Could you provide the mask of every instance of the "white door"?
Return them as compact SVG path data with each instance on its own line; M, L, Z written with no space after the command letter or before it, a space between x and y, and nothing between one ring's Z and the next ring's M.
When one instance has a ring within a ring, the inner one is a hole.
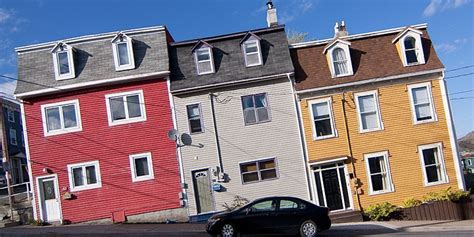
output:
M47 178L39 179L38 185L39 189L41 205L42 211L43 221L49 222L60 221L60 212L59 199L56 176L55 177Z

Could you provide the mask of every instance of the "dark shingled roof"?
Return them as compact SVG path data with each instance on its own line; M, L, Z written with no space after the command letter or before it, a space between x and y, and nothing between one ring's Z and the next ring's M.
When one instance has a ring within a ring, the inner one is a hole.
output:
M246 67L245 61L240 42L246 35L248 31L209 38L198 39L181 42L172 43L169 49L171 72L171 91L190 91L197 88L203 88L215 86L217 84L238 82L243 80L285 73L290 73L294 71L289 52L286 34L283 26L276 27L254 30L250 31L261 38L261 43L263 64L260 66ZM213 46L215 73L203 75L198 75L194 58L192 51L193 46L200 40L208 43Z
M396 48L392 41L396 37L398 33L394 33L376 36L360 38L351 40L345 39L351 42L350 51L353 67L354 75L344 77L332 78L326 57L322 52L327 44L290 49L291 55L295 69L296 87L297 90L304 90L366 80L371 79L398 75L444 68L433 47L432 43L426 30L420 30L423 32L422 41L426 64L404 67Z

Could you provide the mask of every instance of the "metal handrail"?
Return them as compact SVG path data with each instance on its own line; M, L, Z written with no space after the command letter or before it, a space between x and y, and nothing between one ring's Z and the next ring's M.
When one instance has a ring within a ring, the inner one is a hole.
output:
M28 187L30 184L30 182L24 182L20 184L10 185L11 188L18 186L21 186L26 184ZM9 187L7 186L3 187L0 187L0 190L5 189L6 189Z
M28 201L31 201L31 197L32 191L30 185L31 185L30 182L24 182L20 184L12 185L10 186L11 188L24 185L26 186L26 191L17 193L11 195L11 197L20 195L26 192ZM9 187L8 186L0 188L0 190L2 189L6 189ZM8 196L3 196L5 197L0 197L0 199L4 198L8 198Z

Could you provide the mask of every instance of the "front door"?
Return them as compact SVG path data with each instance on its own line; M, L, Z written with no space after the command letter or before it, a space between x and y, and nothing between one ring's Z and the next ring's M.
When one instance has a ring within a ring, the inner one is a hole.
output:
M42 217L43 221L48 222L60 221L60 210L58 190L56 177L50 177L38 179L38 185L41 205Z
M211 181L209 176L209 169L204 169L206 170L192 171L194 189L196 202L197 212L202 213L209 212L214 210L213 206L213 202L211 185Z
M316 186L316 192L318 199L319 205L328 207L332 211L336 210L340 210L349 209L351 206L349 198L349 191L348 193L349 186L346 180L346 176L345 167L343 163L338 163L336 164L313 167L314 174Z

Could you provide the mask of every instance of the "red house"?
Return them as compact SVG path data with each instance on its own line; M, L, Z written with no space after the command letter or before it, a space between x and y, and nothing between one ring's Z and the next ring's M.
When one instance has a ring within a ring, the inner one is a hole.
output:
M168 87L169 65L167 43L173 40L164 27L159 26L119 32L85 36L17 48L19 81L14 95L22 101L25 138L30 176L34 190L33 206L35 219L47 222L127 221L131 222L176 220L182 221L187 219L187 210L181 206L183 197L175 143L167 138L167 131L174 127Z

